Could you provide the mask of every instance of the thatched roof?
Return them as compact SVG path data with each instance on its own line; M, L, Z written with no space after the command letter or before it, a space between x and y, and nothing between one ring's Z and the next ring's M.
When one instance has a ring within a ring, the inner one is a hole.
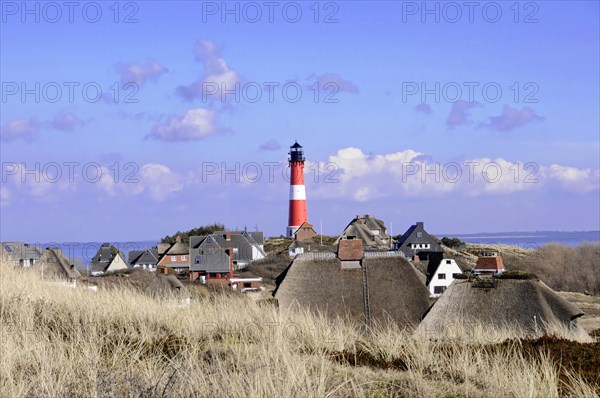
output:
M180 241L179 241L174 244L166 251L165 255L185 255L189 254L189 246L186 244Z
M334 242L337 244L343 239L352 237L362 240L364 248L373 249L388 249L390 245L389 237L386 232L386 228L383 221L375 218L368 214L363 217L357 215L348 225L344 230L341 236Z
M75 266L63 253L60 248L47 248L44 252L38 263L34 266L37 268L43 268L43 274L44 278L73 279L79 278L81 276L79 271L75 267Z
M401 326L416 325L429 307L428 299L429 293L417 271L403 256L397 254L376 256L375 253L366 253L359 267L343 267L341 262L334 254L312 253L298 256L276 280L277 286L274 295L278 300L280 308L287 310L296 307L308 308L322 312L331 317L344 317L363 323L378 321L384 322L390 320ZM364 279L366 275L368 299L366 304L364 292Z
M490 288L484 288L474 287L474 283L468 280L455 280L433 306L419 326L419 331L436 331L443 333L454 325L459 324L465 325L472 324L488 325L497 329L514 327L526 333L532 333L536 330L543 332L546 324L561 325L568 329L569 322L585 314L577 306L564 299L542 282L538 280L520 280L502 279L496 281L496 287ZM585 333L582 328L575 327L576 333Z
M173 275L167 275L155 274L149 284L146 291L153 296L157 297L174 296L184 298L190 297L190 294L187 288Z

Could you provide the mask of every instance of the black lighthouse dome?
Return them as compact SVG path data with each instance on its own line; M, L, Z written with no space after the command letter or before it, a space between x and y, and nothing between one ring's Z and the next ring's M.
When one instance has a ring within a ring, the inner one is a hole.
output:
M291 162L301 162L305 161L305 159L303 155L303 150L301 145L296 141L290 148L290 152L289 153Z

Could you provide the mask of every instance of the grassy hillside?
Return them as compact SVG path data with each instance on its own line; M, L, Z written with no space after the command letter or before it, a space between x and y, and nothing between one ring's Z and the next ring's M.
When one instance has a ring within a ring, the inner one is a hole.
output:
M90 290L48 285L37 279L33 273L20 271L0 262L0 391L6 397L206 397L312 396L327 397L448 397L453 396L494 397L590 397L598 395L600 343L586 344L561 340L504 341L501 331L495 331L491 342L485 329L453 330L454 341L439 340L437 336L411 336L410 330L400 330L390 325L378 326L367 336L361 326L308 313L280 313L273 307L254 302L243 295L206 295L187 305L173 298L154 298L126 288Z

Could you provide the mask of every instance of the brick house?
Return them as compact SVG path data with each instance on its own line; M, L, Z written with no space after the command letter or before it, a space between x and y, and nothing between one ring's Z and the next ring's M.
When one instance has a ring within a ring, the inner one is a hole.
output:
M178 273L189 270L190 266L189 251L189 247L186 243L182 242L181 237L177 236L175 243L171 245L165 244L159 244L157 250L159 257L157 268L161 269L164 274L168 268L175 270Z

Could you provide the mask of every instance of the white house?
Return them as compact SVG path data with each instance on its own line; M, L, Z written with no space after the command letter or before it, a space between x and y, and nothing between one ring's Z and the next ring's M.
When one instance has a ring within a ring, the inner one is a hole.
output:
M439 297L462 271L454 259L448 258L443 258L432 273L428 276L427 284L431 297Z
M128 268L127 262L125 260L123 253L109 243L104 243L98 250L91 262L89 267L91 276L99 276L111 271L126 269Z

